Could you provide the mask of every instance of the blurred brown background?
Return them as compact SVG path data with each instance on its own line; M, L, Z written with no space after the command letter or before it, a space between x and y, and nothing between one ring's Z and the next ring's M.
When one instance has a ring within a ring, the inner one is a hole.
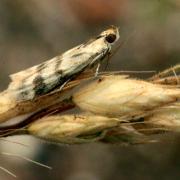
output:
M27 1L19 0L0 0L0 89L2 90L6 88L9 82L8 75L51 58L87 40L92 36L96 35L111 25L120 26L121 42L127 40L110 62L107 70L160 70L176 64L180 62L180 0L137 0L133 1L129 0L42 0L44 1L32 0ZM30 157L53 167L52 172L42 168L12 157L0 157L1 166L5 167L17 174L19 180L83 180L136 179L180 179L180 146L179 135L171 137L165 136L166 143L126 147L113 146L101 144L94 144L69 146L65 146L42 143L40 140L28 137L18 137L19 141L22 141L31 146L27 148L5 142L1 142L0 149L2 151L17 153ZM0 170L0 180L8 180L14 179ZM18 139L15 136L13 140Z

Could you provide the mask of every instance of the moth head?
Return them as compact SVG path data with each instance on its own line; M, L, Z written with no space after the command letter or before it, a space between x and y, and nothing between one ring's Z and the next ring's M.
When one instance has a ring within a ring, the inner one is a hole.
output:
M102 32L100 35L102 37L104 37L106 42L112 44L116 42L119 38L120 37L119 33L119 29L117 27L113 26L110 27L112 28L107 29L107 30Z

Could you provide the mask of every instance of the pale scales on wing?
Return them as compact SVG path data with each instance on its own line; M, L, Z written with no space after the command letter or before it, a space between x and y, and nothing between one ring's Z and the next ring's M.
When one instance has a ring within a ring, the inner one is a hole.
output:
M88 41L88 42L75 47L67 51L61 55L54 58L41 64L37 65L25 70L21 71L10 76L12 81L9 86L7 90L14 93L18 100L28 100L32 99L38 95L43 95L51 91L55 88L61 87L64 83L79 74L83 71L88 67L92 65L100 63L104 58L108 56L111 50L111 46L119 39L119 33L118 28L114 26L103 32L95 38Z

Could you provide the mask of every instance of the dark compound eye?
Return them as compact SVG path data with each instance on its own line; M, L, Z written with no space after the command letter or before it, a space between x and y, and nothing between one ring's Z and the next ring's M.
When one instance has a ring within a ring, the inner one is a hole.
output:
M113 43L116 39L116 35L114 34L110 34L105 38L108 43Z

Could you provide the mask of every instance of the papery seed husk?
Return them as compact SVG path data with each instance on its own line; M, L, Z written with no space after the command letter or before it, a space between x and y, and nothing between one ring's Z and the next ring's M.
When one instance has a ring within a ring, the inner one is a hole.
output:
M173 104L165 106L156 110L153 114L149 116L144 119L145 122L154 126L173 132L180 132L180 103L173 103Z
M45 117L31 124L27 129L29 133L30 134L43 139L47 140L51 142L67 143L69 144L87 142L85 141L87 140L83 140L83 136L92 135L105 130L116 126L119 124L119 120L115 118L110 118L101 116L91 115L55 115L53 116ZM90 138L86 141L88 142L92 140L93 141L94 140ZM81 136L82 138L78 137Z
M77 106L81 109L92 113L110 117L121 117L125 116L125 119L135 119L146 115L150 112L157 108L162 107L167 104L179 101L180 97L180 89L176 88L168 88L168 86L160 85L147 82L140 80L134 79L130 79L124 76L115 75L111 76L107 76L95 78L94 80L88 81L78 88L78 89L74 94L72 99Z

